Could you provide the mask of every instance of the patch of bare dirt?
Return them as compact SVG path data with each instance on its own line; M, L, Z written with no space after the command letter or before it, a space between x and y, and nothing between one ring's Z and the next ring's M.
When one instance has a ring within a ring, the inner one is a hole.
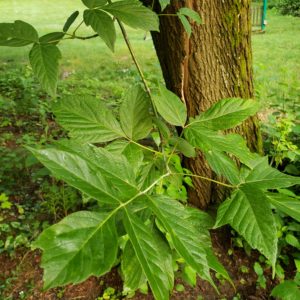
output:
M7 278L11 278L10 284L8 284L3 296L13 300L19 300L23 299L30 300L73 300L77 299L94 300L101 296L107 287L111 287L118 291L122 291L122 281L118 273L117 269L113 269L110 273L100 278L92 277L80 284L74 285L69 285L63 288L57 288L43 291L42 269L39 267L40 261L40 251L33 251L25 252L25 250L17 252L13 259L6 254L0 255L0 266L2 271L0 277L0 286ZM236 290L228 282L214 278L218 288L219 294L216 291L210 284L205 281L198 279L196 287L191 287L185 284L185 291L179 292L174 289L171 300L192 300L203 299L207 300L232 299L237 295L242 299L257 300L270 299L270 293L272 289L278 282L272 279L271 273L271 269L266 270L264 274L267 280L267 287L265 290L257 287L257 276L253 269L253 265L258 259L259 254L253 251L251 257L247 256L243 249L235 249L231 255L226 254L231 247L230 242L230 235L226 229L222 229L217 231L212 232L212 237L215 253L226 268L234 283ZM140 293L136 293L132 300L150 300L154 299L151 294L145 295ZM250 270L245 273L241 272L241 265L246 267ZM183 284L182 280L178 277L175 284Z

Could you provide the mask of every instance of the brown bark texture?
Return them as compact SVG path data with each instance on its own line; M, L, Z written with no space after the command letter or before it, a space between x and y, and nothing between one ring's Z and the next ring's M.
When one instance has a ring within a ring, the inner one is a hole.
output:
M154 43L167 87L174 92L186 103L189 116L194 116L209 108L213 104L222 99L232 97L253 98L253 80L251 38L250 0L172 0L170 5L164 10L162 14L175 14L182 7L187 7L199 12L203 22L200 26L192 23L193 32L189 38L178 18L174 16L160 16L160 33L152 33ZM195 205L201 208L206 208L208 204L220 197L221 190L209 181L194 179L195 190L190 191L190 201ZM244 135L248 142L248 146L253 150L260 150L261 141L255 118L251 118L236 130ZM186 160L187 167L196 174L213 178L214 176L201 154L195 159Z

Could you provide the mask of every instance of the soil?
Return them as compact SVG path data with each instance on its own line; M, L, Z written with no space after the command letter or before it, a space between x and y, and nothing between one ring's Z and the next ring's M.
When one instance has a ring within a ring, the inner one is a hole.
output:
M42 276L43 272L39 265L41 254L39 251L28 251L25 249L19 249L12 258L3 253L0 256L0 270L2 270L0 277L0 287L6 281L6 288L0 300L19 300L23 299L30 300L73 300L77 299L94 300L103 295L104 290L109 287L114 288L120 294L122 290L122 280L116 268L106 275L99 278L92 277L80 284L74 285L69 285L63 288L57 288L46 291L42 290L43 283ZM259 288L257 284L257 276L253 269L253 265L258 260L259 254L253 250L249 257L242 248L235 248L231 255L227 254L229 249L233 249L230 244L231 238L228 230L225 228L211 233L215 253L226 268L234 283L236 290L228 282L214 278L220 293L219 296L210 284L198 278L196 287L191 287L183 283L180 278L176 279L176 284L184 284L185 289L182 293L174 290L170 299L175 300L194 300L203 299L207 300L228 299L234 299L235 296L239 295L240 299L254 300L263 299L271 299L269 295L272 289L278 282L272 279L271 273L271 269L267 269L264 274L267 280L267 289ZM150 300L154 299L151 294L145 295L140 293L136 293L132 300ZM248 271L243 273L240 266L248 267ZM112 299L123 299L119 296Z

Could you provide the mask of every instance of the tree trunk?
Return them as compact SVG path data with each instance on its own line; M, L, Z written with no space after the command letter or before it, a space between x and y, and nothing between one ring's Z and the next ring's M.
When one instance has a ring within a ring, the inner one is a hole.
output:
M199 12L203 21L203 25L192 24L193 30L191 37L186 34L178 18L173 16L160 16L160 33L153 33L154 44L158 55L167 87L178 95L186 103L189 116L194 116L205 110L221 99L232 97L253 98L253 81L251 39L250 0L228 0L224 1L216 0L172 0L171 3L163 13L168 14L175 14L182 6L187 7ZM195 190L190 191L190 202L201 208L206 208L209 203L220 196L214 184L198 179L194 180ZM261 141L255 117L236 129L247 138L249 148L260 152ZM186 161L187 166L196 174L213 178L214 175L205 162L203 157L200 153L197 158Z

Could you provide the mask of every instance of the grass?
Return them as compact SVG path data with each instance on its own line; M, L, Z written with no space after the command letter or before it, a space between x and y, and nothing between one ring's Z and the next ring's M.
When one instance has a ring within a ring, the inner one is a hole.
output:
M60 81L59 86L62 93L70 94L79 93L97 95L114 103L119 99L128 86L139 79L126 47L122 40L120 31L118 31L118 40L115 53L110 52L100 39L95 39L86 41L72 40L63 41L60 46L63 56L61 71L62 76L66 80ZM300 18L277 15L275 11L268 11L268 24L266 34L253 34L253 47L256 96L266 108L273 104L283 103L287 100L299 102L300 39L295 38L300 35ZM14 1L8 3L4 1L0 2L1 17L0 22L11 22L17 18L32 23L37 29L40 35L56 30L60 30L70 13L77 9L81 12L85 9L80 1L66 1L34 0ZM143 40L145 32L129 29L130 38L143 68L149 80L161 79L161 73L156 55L151 40ZM0 47L0 59L3 63L0 72L4 74L6 70L18 68L28 63L28 49L20 48L10 48ZM90 28L82 28L78 34L87 35L91 33Z
M66 80L60 81L59 86L61 92L68 94L80 93L96 95L113 102L120 98L122 94L131 84L139 79L125 44L122 40L120 31L118 29L117 36L116 50L113 54L99 38L84 41L76 40L66 40L61 43L60 47L63 57L61 64L61 74ZM21 19L32 24L38 31L40 36L52 31L61 30L65 21L73 11L78 10L82 13L84 6L79 1L27 0L25 1L11 1L8 3L0 0L0 9L1 13L0 22L12 22L16 19ZM132 43L147 77L150 81L161 77L161 73L158 61L152 43L150 39L144 40L145 32L137 30L127 29ZM0 47L0 62L3 62L0 68L0 73L5 74L5 70L16 68L28 63L28 56L30 45L28 49L20 48L10 48ZM83 26L78 32L78 35L89 35L93 33L91 29ZM75 28L79 21L77 21L72 28Z
M279 104L284 105L285 101L293 101L300 104L300 86L299 82L300 76L300 18L278 15L275 11L271 10L267 14L268 25L265 34L257 34L253 35L254 76L255 82L255 89L257 98L266 106L278 105Z
M121 38L121 34L118 30L118 40L115 53L111 53L100 39L95 39L86 41L70 40L64 41L60 46L63 56L61 74L65 79L58 84L62 93L84 93L96 95L113 102L119 99L128 86L139 79L124 43ZM300 35L300 19L286 16L277 15L275 11L268 11L268 24L266 34L253 34L253 47L256 97L266 106L287 100L299 102L300 39L296 37ZM85 9L80 1L27 0L23 1L13 0L8 2L4 1L0 2L1 17L0 22L11 22L18 18L31 23L36 27L40 35L51 31L60 30L70 13L78 9L81 13ZM161 79L161 73L158 61L151 40L143 40L145 32L129 29L129 36L146 75L150 81ZM3 75L7 69L18 68L28 63L28 52L23 48L10 48L0 47L0 62L3 61L0 71ZM90 28L83 28L78 32L83 35L91 33Z

